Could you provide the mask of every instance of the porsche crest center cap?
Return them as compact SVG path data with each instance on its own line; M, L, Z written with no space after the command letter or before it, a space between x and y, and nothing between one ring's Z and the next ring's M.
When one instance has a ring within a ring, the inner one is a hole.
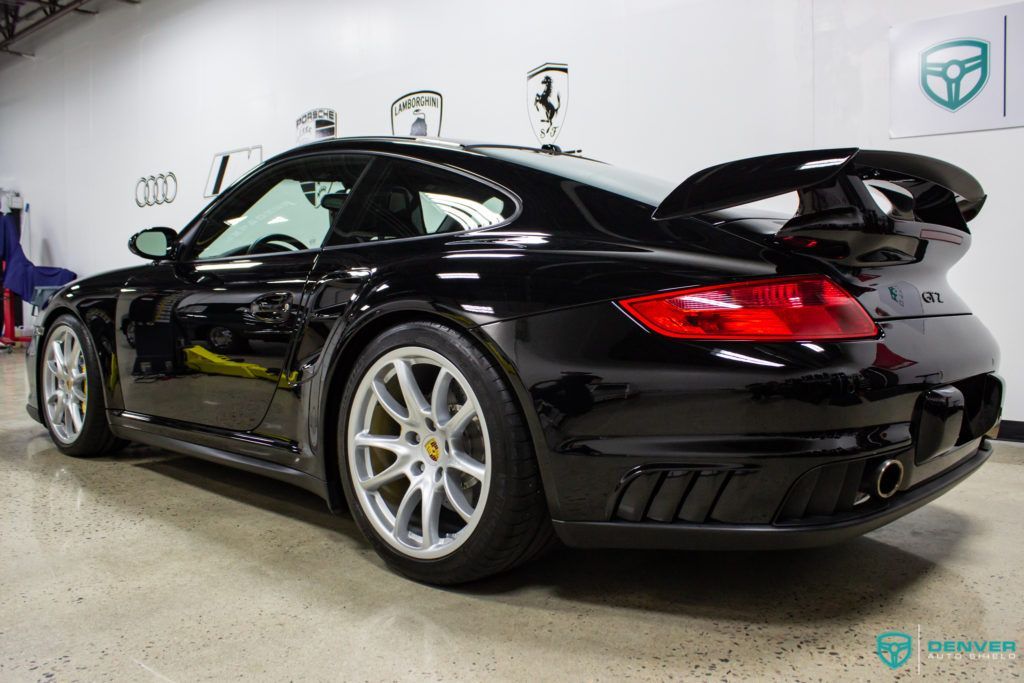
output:
M426 452L433 462L437 462L439 459L441 454L441 450L436 438L431 437L423 444Z

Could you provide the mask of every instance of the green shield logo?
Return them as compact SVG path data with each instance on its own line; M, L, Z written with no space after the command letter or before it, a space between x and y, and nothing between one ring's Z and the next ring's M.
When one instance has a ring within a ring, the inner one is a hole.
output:
M970 38L960 38L940 43L921 52L920 64L921 86L925 95L936 104L951 112L955 112L975 98L986 85L989 75L989 43L983 40Z
M894 670L900 667L910 659L912 652L912 637L908 634L901 632L889 631L878 634L876 638L876 654L885 665Z

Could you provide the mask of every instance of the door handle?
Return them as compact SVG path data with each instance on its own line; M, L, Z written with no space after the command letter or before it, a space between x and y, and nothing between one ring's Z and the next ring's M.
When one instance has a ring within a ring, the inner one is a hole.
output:
M252 317L264 322L282 322L288 319L291 313L293 295L288 292L275 292L262 295L258 297L250 303L249 310Z
M326 282L345 285L358 284L364 282L372 275L374 270L366 267L354 267L352 268L333 271L327 274L321 279Z

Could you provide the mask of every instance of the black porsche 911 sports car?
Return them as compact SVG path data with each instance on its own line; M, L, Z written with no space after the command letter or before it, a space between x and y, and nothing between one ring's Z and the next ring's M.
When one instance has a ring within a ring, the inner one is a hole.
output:
M998 426L1002 394L995 340L947 283L946 273L971 244L967 225L986 199L976 179L953 165L923 156L852 148L797 152L726 163L697 173L678 186L558 150L406 138L363 138L314 142L271 159L229 188L181 231L155 227L134 235L128 247L150 263L75 281L48 302L28 353L29 413L46 425L59 450L75 456L99 455L132 441L214 460L296 484L322 496L333 510L348 506L366 537L393 568L418 580L441 584L473 580L526 562L558 539L572 546L717 549L799 547L844 540L887 523L941 495L980 466L992 452L986 437ZM743 204L794 191L800 200L795 215L782 217Z

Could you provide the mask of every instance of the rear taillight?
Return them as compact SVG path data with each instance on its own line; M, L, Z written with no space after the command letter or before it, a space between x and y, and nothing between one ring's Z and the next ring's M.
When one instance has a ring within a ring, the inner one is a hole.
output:
M854 297L824 276L801 276L766 279L719 285L689 288L622 300L618 303L643 325L655 332L675 338L714 340L837 340L875 337L879 331L870 316Z

